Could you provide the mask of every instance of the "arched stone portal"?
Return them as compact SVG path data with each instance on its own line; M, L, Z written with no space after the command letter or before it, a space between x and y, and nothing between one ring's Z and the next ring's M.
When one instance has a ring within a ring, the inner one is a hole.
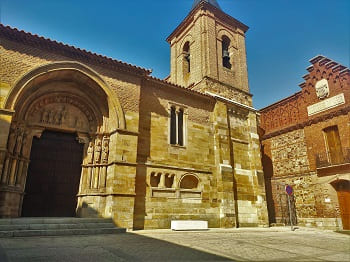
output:
M79 172L79 184L76 194L83 194L88 197L90 193L100 193L105 191L110 142L116 139L116 130L125 129L125 121L123 112L119 103L115 96L107 85L97 73L84 65L74 62L56 62L36 68L21 78L11 90L5 102L5 109L14 111L10 129L4 166L0 173L1 179L0 201L5 204L5 208L0 209L0 217L17 217L21 215L23 196L30 191L26 186L30 186L33 181L27 177L31 156L32 144L36 145L43 133L45 138L47 134L54 133L63 138L67 133L73 135L82 146L82 153L80 157L81 169L74 172ZM37 176L43 176L50 177L46 168L45 157L41 162L35 161ZM33 149L36 154L41 150L44 155L46 150L37 146ZM50 213L40 212L33 215L50 215ZM50 172L64 172L52 167ZM57 147L50 149L59 151ZM49 185L54 181L48 181ZM54 211L52 215L58 215Z

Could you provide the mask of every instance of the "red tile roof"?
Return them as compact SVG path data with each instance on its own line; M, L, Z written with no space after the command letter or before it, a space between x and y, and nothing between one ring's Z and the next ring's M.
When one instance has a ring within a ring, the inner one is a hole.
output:
M0 37L5 38L9 40L19 42L23 44L28 45L61 55L89 63L113 69L117 69L134 73L140 75L148 75L152 73L152 70L143 68L108 57L69 45L46 38L20 30L4 25L0 23Z

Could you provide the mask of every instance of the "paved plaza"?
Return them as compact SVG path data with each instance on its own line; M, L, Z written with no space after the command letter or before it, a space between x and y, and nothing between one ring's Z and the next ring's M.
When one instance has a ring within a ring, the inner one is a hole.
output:
M330 231L323 231L315 229L300 228L293 232L288 228L243 228L241 229L213 229L203 232L174 232L167 230L138 231L112 235L48 237L6 238L0 239L0 261L100 261L227 261L350 261L350 236Z

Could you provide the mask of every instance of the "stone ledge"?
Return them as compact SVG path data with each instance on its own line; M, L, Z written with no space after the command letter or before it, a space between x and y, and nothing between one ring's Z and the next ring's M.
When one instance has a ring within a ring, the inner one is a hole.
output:
M172 220L171 223L171 229L175 231L183 231L190 230L188 231L195 230L208 230L208 221L192 220Z

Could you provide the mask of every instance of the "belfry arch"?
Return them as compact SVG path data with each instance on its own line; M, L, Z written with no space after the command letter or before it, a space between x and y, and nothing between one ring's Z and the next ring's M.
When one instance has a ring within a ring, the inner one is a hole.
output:
M23 199L26 192L26 185L28 170L30 164L33 141L40 140L43 133L71 134L82 146L81 165L79 188L76 193L78 206L83 203L83 198L95 193L103 193L106 187L110 144L114 142L117 130L126 130L124 114L118 100L113 92L99 75L94 71L81 63L68 61L52 63L35 68L18 80L9 93L4 104L5 109L13 112L12 121L8 138L7 149L3 167L1 171L1 201L6 203L8 207L0 217L16 217L21 216Z

